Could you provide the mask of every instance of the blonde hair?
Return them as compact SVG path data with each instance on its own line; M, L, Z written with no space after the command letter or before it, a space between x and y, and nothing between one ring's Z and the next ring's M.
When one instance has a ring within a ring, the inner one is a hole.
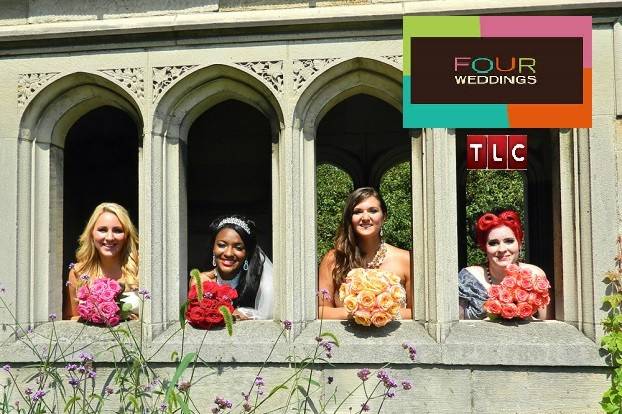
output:
M83 274L87 274L93 279L104 276L101 268L100 259L92 235L96 222L103 213L108 212L114 214L118 219L126 235L125 243L121 255L121 264L122 278L118 281L125 284L127 289L137 289L139 284L138 275L138 234L136 229L132 222L126 209L118 204L109 202L104 202L97 206L90 217L84 230L79 238L79 246L76 252L76 263L74 270L78 277Z

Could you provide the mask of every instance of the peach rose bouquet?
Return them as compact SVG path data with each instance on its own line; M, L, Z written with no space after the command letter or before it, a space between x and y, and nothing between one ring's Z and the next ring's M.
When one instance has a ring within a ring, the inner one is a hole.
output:
M511 319L516 318L525 319L532 316L541 308L550 303L549 290L551 286L545 275L535 275L529 270L512 264L506 267L506 274L500 285L492 285L488 290L489 297L486 301L483 306L488 313L490 317L500 317L506 319Z
M400 277L393 273L376 269L355 268L348 273L345 280L340 286L339 297L350 317L359 325L382 327L391 321L400 317L399 309L406 304L406 293L401 284Z

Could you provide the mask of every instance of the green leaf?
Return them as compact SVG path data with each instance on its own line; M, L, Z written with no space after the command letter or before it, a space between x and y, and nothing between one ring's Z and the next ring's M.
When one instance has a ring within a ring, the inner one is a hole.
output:
M340 346L337 337L333 333L329 332L323 332L318 336L323 337L327 337L331 338L333 343L338 347Z
M175 386L178 382L181 377L188 366L196 356L196 353L191 352L184 356L184 357L179 364L172 379L168 386L166 394L168 399L170 397L173 390Z
M268 394L269 395L265 398L267 399L270 398L270 397L281 389L286 390L289 388L283 384L280 384L280 385L273 387Z
M220 312L223 316L228 335L232 337L233 331L233 318L228 308L224 306L220 306L219 309Z
M75 404L75 403L81 399L79 396L75 396L71 398L66 402L64 412L66 412L72 409L72 408Z
M131 303L123 303L122 308L121 306L121 311L124 312L130 312L132 310L133 306Z
M179 401L181 408L181 410L182 414L191 414L192 412L189 408L187 404L183 398L179 399Z
M197 269L192 269L190 273L190 275L194 280L197 290L197 297L199 301L202 300L203 296L203 288L200 275L200 271Z
M171 361L176 362L179 360L179 356L177 351L173 351L171 354Z

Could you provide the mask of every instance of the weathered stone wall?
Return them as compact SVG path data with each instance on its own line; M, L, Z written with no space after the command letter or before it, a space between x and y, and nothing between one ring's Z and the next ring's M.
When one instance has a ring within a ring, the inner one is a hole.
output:
M277 347L265 376L269 387L286 374L285 358L293 352L303 354L314 347L317 333L316 304L314 137L319 120L334 104L356 93L367 93L401 109L401 18L403 14L541 12L562 6L554 2L507 2L474 9L460 1L382 2L353 7L349 2L299 2L290 7L281 1L221 2L83 2L42 0L29 2L7 1L0 10L0 166L0 233L3 297L23 325L37 325L36 333L49 334L48 313L60 313L62 281L57 240L61 236L62 150L67 129L82 115L99 106L112 105L128 113L142 132L139 188L142 284L153 293L145 313L147 348L155 350L175 331L179 305L187 288L178 276L185 273L185 189L180 187L180 146L196 116L223 98L239 99L254 106L270 120L273 142L273 223L276 304L275 318L295 321L291 339ZM455 131L443 129L412 131L414 272L415 322L397 323L387 330L369 331L335 321L324 324L342 342L330 365L322 366L323 377L333 376L340 394L356 386L356 370L391 362L398 378L413 379L414 391L386 404L386 412L548 412L585 413L598 411L598 401L607 384L607 369L600 355L602 274L613 265L616 236L622 229L622 130L620 126L620 40L619 9L601 1L566 5L567 13L599 14L593 29L594 128L559 131L563 283L558 287L558 321L511 325L458 321L455 279L457 241L456 236ZM222 331L210 332L201 355L218 369L197 386L207 408L216 394L234 398L249 384L280 330L278 322L236 323L234 338L227 338ZM10 338L12 318L0 312L2 346L0 359L18 367L33 362L32 354ZM175 335L155 359L164 376L171 376L170 354L181 348L181 339ZM91 345L103 332L91 327L75 345L75 353L86 344L94 353L105 349L105 341ZM63 339L71 338L80 332L78 323L59 322ZM400 346L405 340L416 344L419 358L413 364ZM187 350L197 349L203 333L188 329ZM97 357L104 373L112 359L104 352Z

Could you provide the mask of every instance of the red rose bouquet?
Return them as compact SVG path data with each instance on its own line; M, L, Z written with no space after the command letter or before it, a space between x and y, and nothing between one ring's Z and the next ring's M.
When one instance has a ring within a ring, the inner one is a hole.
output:
M505 271L506 275L500 285L492 285L488 290L489 297L483 305L485 310L492 316L501 317L505 319L511 319L516 318L525 319L535 314L540 308L550 304L549 290L551 286L544 275L535 275L529 270L513 264L508 266Z
M78 312L81 318L85 321L96 325L115 326L119 324L121 320L126 319L129 314L131 306L121 303L121 298L123 295L123 288L117 281L106 277L102 277L94 280L92 283L82 285L77 292L77 297L79 301L78 308Z
M219 308L224 305L231 313L234 309L232 301L238 297L237 291L233 288L227 285L220 285L215 282L209 281L203 281L201 288L203 289L198 289L196 284L192 286L189 292L187 309L185 315L186 319L193 327L203 329L210 329L215 326L220 326L224 325L224 317ZM198 296L202 293L202 297Z

